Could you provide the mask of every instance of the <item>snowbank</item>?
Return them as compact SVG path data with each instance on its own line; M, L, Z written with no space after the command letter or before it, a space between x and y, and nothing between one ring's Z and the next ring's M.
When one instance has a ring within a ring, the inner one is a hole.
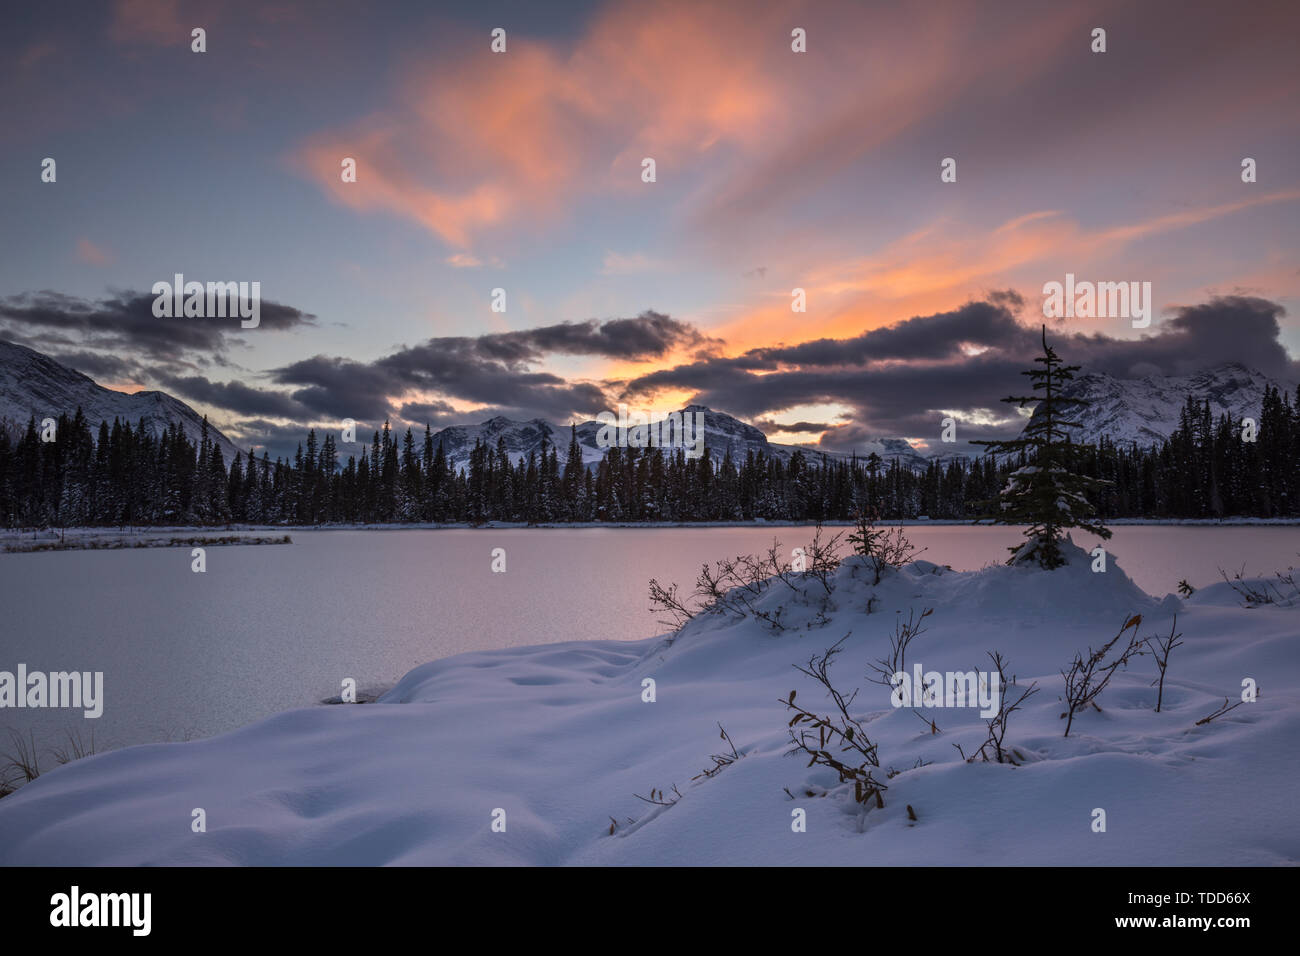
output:
M783 631L749 618L697 617L672 639L564 644L461 655L415 668L375 704L295 710L210 740L127 748L61 766L0 802L0 865L289 864L940 864L1293 865L1300 856L1300 818L1294 812L1300 715L1300 609L1276 607L1243 609L1227 584L1204 588L1187 601L1143 594L1112 559L1105 574L1093 574L1087 554L1069 545L1069 565L1054 572L1000 566L960 574L923 561L886 574L877 586L861 559L849 559L832 576L830 595L812 578L770 583L757 608L782 611ZM898 618L934 608L908 657L930 671L988 670L987 650L1002 651L1021 689L1036 680L1041 688L1012 719L1007 740L1024 758L1020 765L963 762L953 744L971 753L986 736L975 708L925 708L938 733L866 678L867 663L885 655ZM793 669L848 634L832 674L843 689L862 688L853 708L879 746L881 771L893 769L883 807L863 813L833 773L790 755L784 697L797 688L801 705L825 711L825 694ZM1063 738L1060 670L1080 651L1103 644L1134 614L1142 615L1141 636L1168 634L1175 611L1184 644L1174 650L1158 715L1152 656L1137 657ZM1204 725L1195 725L1250 678L1260 683L1260 698ZM729 748L719 736L720 721L742 756L712 777L691 780ZM683 797L667 808L636 799L676 784ZM191 832L194 809L206 813L206 833ZM806 811L806 832L791 831L794 809ZM642 701L647 677L655 680L655 702ZM1106 812L1106 832L1093 832L1097 808ZM497 809L505 810L505 833L491 827Z

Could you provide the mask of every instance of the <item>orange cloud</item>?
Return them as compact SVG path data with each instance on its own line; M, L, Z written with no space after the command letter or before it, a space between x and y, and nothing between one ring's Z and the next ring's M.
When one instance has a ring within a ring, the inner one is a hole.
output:
M24 70L29 69L44 59L54 54L57 49L51 42L39 42L31 45L19 55L16 61L19 68Z
M160 45L188 44L190 40L190 29L181 23L177 0L117 0L113 7L109 32L112 39L120 43L136 42Z
M939 224L901 239L873 258L816 272L809 279L816 292L834 296L849 292L867 293L882 299L907 299L932 290L965 290L978 281L995 281L1016 268L1035 261L1064 260L1085 264L1135 241L1159 234L1215 220L1253 207L1300 201L1300 189L1272 192L1251 199L1222 203L1108 228L1085 232L1076 222L1055 211L1036 212L1013 219L988 234L971 233L952 238L947 224Z
M80 261L97 266L106 265L112 261L112 257L109 252L85 238L81 238L76 241L75 248L75 255Z
M1174 229L1195 225L1258 206L1300 200L1300 189L1290 189L1267 193L1247 199L1205 207L1159 217L1147 221L1103 231L1097 238L1102 242L1125 242Z
M492 54L485 36L467 40L458 56L418 70L401 84L395 105L349 128L324 132L307 142L293 157L335 200L360 211L380 211L412 219L455 247L469 248L476 234L496 226L531 222L569 210L580 189L646 188L640 179L642 157L653 156L663 175L724 145L755 145L783 97L781 79L738 51L756 45L759 30L772 34L768 19L739 8L710 8L678 3L656 8L653 17L634 4L615 5L600 14L570 52L517 35L509 36L506 54ZM357 182L343 183L339 165L345 156L358 160Z
M751 347L779 340L795 343L825 336L847 336L890 323L908 315L927 314L954 307L975 294L1018 284L1011 277L1038 263L1071 263L1071 270L1080 270L1141 240L1227 217L1254 207L1290 203L1300 200L1300 188L1265 193L1249 199L1207 205L1140 221L1087 230L1058 210L1040 210L1016 217L987 232L973 230L957 231L957 224L942 219L902 237L869 256L805 267L793 283L807 290L808 313L790 312L790 289L770 289L764 301L735 309L735 315L709 330L728 341L728 354L737 354ZM1271 293L1295 287L1294 275L1287 281L1287 267L1281 262L1267 272L1252 276L1257 281L1272 280ZM1031 297L1040 290L1026 287L1020 290Z

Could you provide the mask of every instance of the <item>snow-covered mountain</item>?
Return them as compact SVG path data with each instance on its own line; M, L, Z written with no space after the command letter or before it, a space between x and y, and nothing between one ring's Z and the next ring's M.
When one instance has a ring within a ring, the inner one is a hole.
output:
M79 406L96 434L101 420L110 423L116 418L135 426L140 422L155 436L162 434L173 420L180 422L188 437L198 443L203 419L188 405L162 391L145 391L129 394L105 388L88 377L30 348L0 340L0 419L7 419L22 429L33 415L39 423L45 417L57 418L64 411L71 417ZM238 448L209 423L209 436L220 445L227 466L232 461Z
M1087 408L1071 412L1070 417L1081 425L1072 431L1073 440L1096 444L1104 433L1115 444L1136 443L1140 448L1160 443L1177 429L1181 411L1190 396L1201 402L1208 398L1215 421L1225 412L1235 419L1248 416L1258 419L1266 386L1289 388L1259 372L1234 362L1185 376L1149 376L1138 379L1119 379L1104 373L1081 373L1062 394L1091 402Z
M544 438L547 444L557 446L560 458L565 459L570 438L570 426L556 424L537 419L520 422L498 416L477 425L451 426L433 433L434 446L442 442L445 453L455 469L466 466L476 440L482 441L494 450L502 437L505 441L505 447L512 463L540 449ZM749 450L780 454L784 447L770 444L761 431L732 417L694 404L683 411L683 417L701 410L705 416L705 443L714 459L720 461L729 448L734 460L742 461ZM602 460L609 449L599 447L596 440L602 426L598 421L591 420L576 424L576 435L585 463L592 466ZM784 452L786 457L793 449Z
M129 394L101 387L87 376L27 347L0 340L0 420L7 419L21 429L33 415L39 420L66 412L71 416L79 406L96 431L100 421L125 420L135 426L140 419L157 436L173 421L179 421L191 440L198 441L202 419L191 407L162 391L145 391ZM512 463L540 450L543 444L557 446L561 459L566 456L571 427L538 419L518 421L498 416L479 423L449 426L432 433L435 448L440 441L454 470L466 467L476 440L495 450L501 438ZM771 443L760 430L729 415L697 404L682 410L682 414L704 413L706 445L713 460L720 462L728 451L739 465L752 450L788 462L799 446ZM874 451L887 462L897 457L909 467L924 467L927 458L902 439L880 439L859 450L860 458ZM600 422L588 421L577 424L577 436L585 463L592 466L602 460L608 450L597 445ZM210 423L209 435L220 444L228 465L240 449ZM810 459L824 454L818 450L802 449ZM848 457L827 451L828 458Z
M1226 412L1236 418L1259 415L1266 386L1295 389L1235 362L1186 376L1150 376L1139 379L1120 379L1104 373L1082 373L1065 392L1091 402L1088 408L1073 415L1082 425L1073 433L1077 441L1097 442L1104 433L1114 442L1146 446L1164 440L1177 428L1180 412L1189 396L1209 400L1215 418ZM85 375L31 349L0 340L0 417L22 428L33 414L39 420L65 411L71 415L79 405L95 430L101 420L142 421L155 436L177 420L191 439L198 442L202 418L185 403L159 390L128 394L104 388ZM494 450L502 437L512 464L547 445L555 445L562 460L567 452L571 427L538 419L518 421L498 416L477 424L453 425L432 433L435 448L440 441L454 469L466 467L476 439ZM737 464L759 451L786 462L800 449L811 460L848 458L844 454L770 442L761 430L734 417L698 404L682 409L683 416L704 413L705 441L711 458L720 462L728 451ZM933 460L945 464L953 454L932 457L900 438L880 438L856 448L859 460L874 452L887 463L897 459L905 468L922 469ZM586 420L575 427L584 462L593 466L608 452L596 444L601 423ZM240 450L210 423L209 434L220 446L228 464Z
M555 445L561 460L565 459L570 438L570 426L551 423L541 419L515 421L499 416L476 425L455 425L433 432L434 448L440 441L454 469L466 467L476 439L495 451L498 440L504 437L506 450L512 463L540 449L544 438L548 446ZM764 433L757 428L731 416L700 405L691 405L682 410L683 418L701 411L704 416L704 442L713 461L721 461L729 451L738 466L751 451L787 462L800 449L812 461L823 455L832 459L847 458L843 454L769 442ZM923 467L928 459L902 439L881 439L858 451L860 458L874 451L887 462L896 458L908 467ZM598 421L591 420L576 424L576 435L585 464L592 465L602 460L608 450L597 445L597 437L602 426Z
M433 432L432 438L435 449L440 443L454 471L468 466L469 457L476 442L481 442L494 452L502 438L511 464L541 449L544 439L547 446L557 446L562 460L569 441L568 428L562 430L559 426L539 418L526 421L516 421L500 415L475 425L455 425ZM588 455L588 449L584 447L584 461L592 462L599 461L602 455L598 453Z

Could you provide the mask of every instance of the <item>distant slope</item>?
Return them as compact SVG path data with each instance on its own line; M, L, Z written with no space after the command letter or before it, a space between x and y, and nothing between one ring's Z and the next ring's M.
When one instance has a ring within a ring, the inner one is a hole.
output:
M1150 376L1139 379L1119 379L1103 373L1082 373L1062 394L1090 401L1090 407L1070 414L1081 426L1071 432L1076 441L1096 444L1104 434L1117 444L1136 444L1141 447L1160 443L1177 429L1181 410L1190 396L1203 403L1208 397L1215 421L1226 412L1237 418L1259 416L1266 386L1290 388L1238 363L1228 363L1187 376Z
M186 404L161 391L145 391L129 394L104 388L88 377L32 349L0 340L0 419L6 418L23 428L33 415L38 423L45 417L57 418L64 411L71 417L79 406L96 434L101 420L112 424L115 417L135 427L142 419L146 429L155 436L162 434L172 421L178 421L190 439L198 444L203 418ZM209 423L209 436L220 445L227 467L239 449Z
M440 442L454 469L466 467L476 439L494 450L502 438L512 464L541 449L544 438L548 446L556 445L561 462L565 459L570 438L570 426L554 424L543 420L515 421L499 416L476 425L455 425L432 433L434 447ZM729 453L738 466L750 452L761 453L787 462L797 450L813 461L824 455L831 459L848 458L843 454L769 442L762 431L729 415L698 405L692 405L682 410L683 415L704 413L704 442L711 458L719 462ZM881 439L860 451L859 458L874 451L887 462L896 457L907 467L924 467L927 459L902 439ZM593 420L576 424L576 434L585 464L592 465L602 460L608 450L596 444L601 424Z

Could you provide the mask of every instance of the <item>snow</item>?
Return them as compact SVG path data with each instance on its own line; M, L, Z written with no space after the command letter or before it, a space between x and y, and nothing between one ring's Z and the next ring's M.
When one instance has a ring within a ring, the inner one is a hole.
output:
M1244 417L1258 418L1266 388L1271 386L1293 395L1297 384L1293 381L1279 381L1234 361L1182 376L1149 375L1141 378L1118 378L1102 372L1088 372L1080 375L1064 389L1063 396L1087 401L1087 406L1071 410L1070 418L1080 426L1069 430L1073 441L1096 444L1104 435L1117 445L1135 444L1145 447L1162 442L1177 430L1181 413L1190 397L1201 403L1209 399L1213 420L1217 423L1221 415L1229 414L1235 422Z
M963 573L924 560L886 574L877 587L861 559L850 558L834 574L825 608L817 581L770 582L757 607L784 610L785 631L774 631L753 620L698 616L676 635L635 642L576 642L464 654L416 667L375 704L294 709L211 740L132 747L73 762L0 800L0 865L442 864L1215 865L1294 864L1300 856L1300 818L1294 813L1295 741L1300 733L1300 609L1266 606L1245 610L1227 583L1204 586L1188 600L1144 594L1111 554L1106 573L1093 574L1088 553L1067 543L1067 565L1055 571L999 565ZM1020 689L1037 680L1040 690L1011 719L1007 742L1025 756L1021 766L962 762L953 743L972 753L985 736L977 709L926 708L941 732L936 735L865 677L867 663L884 655L898 615L933 608L908 657L930 670L987 670L986 651L1001 650ZM895 768L881 808L862 813L834 774L790 755L783 698L795 688L804 707L826 711L818 686L792 669L849 634L831 674L844 689L862 688L853 709L879 747L881 770ZM1103 645L1131 615L1141 614L1141 636L1168 635L1174 613L1184 642L1171 657L1162 713L1156 714L1152 656L1135 658L1063 739L1060 671L1078 652ZM1203 726L1195 722L1238 693L1246 676L1260 682L1260 697ZM691 780L725 750L720 721L743 756L711 778ZM676 785L684 796L671 807L652 807L633 796ZM192 809L206 811L207 833L191 832ZM794 808L807 811L807 832L791 832ZM1106 810L1107 832L1092 832L1093 809ZM506 810L507 832L492 832L492 814ZM641 700L646 677L656 681L656 702ZM573 613L600 614L598 596Z
M161 391L142 391L129 394L102 387L86 376L36 351L0 339L0 425L7 421L21 431L33 416L38 424L46 417L57 418L63 412L72 417L79 406L90 426L92 437L97 438L100 421L111 424L118 419L134 428L142 419L148 432L157 438L174 422L179 422L188 438L198 445L202 429L202 418L188 405ZM228 466L240 450L211 423L208 436L221 447L224 461Z

